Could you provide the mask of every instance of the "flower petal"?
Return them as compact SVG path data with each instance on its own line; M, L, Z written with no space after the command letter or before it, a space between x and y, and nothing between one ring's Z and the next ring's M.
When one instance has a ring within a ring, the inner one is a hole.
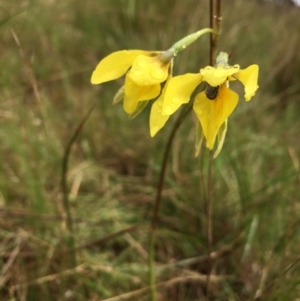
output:
M245 87L245 100L248 101L255 95L255 93L259 86L257 85L258 77L258 73L259 69L258 65L254 64L245 69L239 71L235 76L236 78L242 82Z
M202 126L203 132L206 139L206 145L209 149L213 149L216 137L219 130L221 126L234 110L238 102L238 94L227 88L225 83L220 88L217 98L213 100L209 100L206 96L205 92L201 92L196 96L194 104L194 110Z
M237 73L239 70L239 65L238 65L231 66L224 67L222 66L214 67L208 66L200 70L200 73L203 77L203 81L206 81L210 86L215 87L221 85L228 79L226 78L230 76Z
M213 156L214 159L218 156L222 149L224 142L227 130L227 118L224 123L221 126L218 131L217 138L218 136L218 145L216 150Z
M121 51L113 52L100 61L96 68L93 72L91 79L91 84L98 84L109 81L114 80L124 75L138 55L148 53L147 51L137 50L123 50Z
M154 137L161 128L163 128L163 127L168 120L170 116L162 115L162 112L163 98L161 95L153 104L151 108L150 117L150 121L149 119L150 125L150 133L151 137Z
M195 74L188 73L180 76L173 77L168 84L165 95L163 106L163 115L170 115L174 113L181 105L189 102L191 95L195 89L202 81L202 77L199 73Z
M159 94L161 90L161 86L158 84L159 85L143 86L139 86L135 84L129 76L128 76L131 71L127 74L125 81L125 95L123 103L124 107L124 110L129 114L131 114L135 112L140 101L148 101L148 100L156 98Z
M138 85L140 86L155 85L163 82L167 79L168 75L168 70L170 63L165 64L161 60L158 55L152 56L143 55L139 55L133 62L130 74L131 79Z

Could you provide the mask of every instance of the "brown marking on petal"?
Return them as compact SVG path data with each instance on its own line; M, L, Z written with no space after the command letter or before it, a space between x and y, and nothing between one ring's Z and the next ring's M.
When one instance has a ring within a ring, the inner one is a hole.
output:
M206 85L205 93L208 99L213 100L215 100L218 94L219 90L219 86L214 87L210 86L207 82Z

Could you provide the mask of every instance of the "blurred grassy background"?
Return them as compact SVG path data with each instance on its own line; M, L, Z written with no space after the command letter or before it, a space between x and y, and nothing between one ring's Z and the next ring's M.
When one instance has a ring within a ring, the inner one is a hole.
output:
M153 139L149 136L148 120L149 108L130 122L120 105L112 106L111 101L123 79L99 86L90 85L90 73L102 57L118 49L166 49L185 35L208 26L208 1L164 1L106 0L90 1L68 0L0 1L1 38L0 109L0 214L1 218L0 245L1 263L0 286L0 300L148 300L147 284L148 229L161 159L172 121ZM300 300L300 267L296 263L286 274L281 273L299 258L300 138L300 57L299 46L300 10L292 6L279 6L258 1L223 0L223 19L219 50L233 52L231 64L239 63L243 69L254 62L260 66L259 91L250 103L241 102L230 119L228 133L222 153L214 162L213 220L214 254L211 300ZM159 300L204 300L207 263L205 207L199 177L202 173L200 160L194 157L194 118L189 116L179 131L173 146L160 213L156 253ZM95 101L96 107L72 149L68 173L68 180L77 244L77 266L70 269L65 241L65 213L62 205L61 174L63 154L71 135ZM195 72L208 63L208 36L204 36L176 59L175 73ZM206 177L207 157L205 152L204 171ZM233 89L243 92L238 84ZM259 296L275 280L275 284Z

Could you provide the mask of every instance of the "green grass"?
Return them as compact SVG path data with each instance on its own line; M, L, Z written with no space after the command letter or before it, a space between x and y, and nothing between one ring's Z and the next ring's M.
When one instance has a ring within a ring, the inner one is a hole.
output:
M105 55L120 49L166 49L185 35L208 25L208 1L136 1L132 0L94 1L67 0L63 1L17 1L0 1L1 44L0 103L0 251L1 257L0 300L149 300L147 273L148 234L160 165L166 141L172 126L172 120L154 139L150 138L148 122L149 107L134 120L129 120L120 105L112 106L112 98L122 83L122 79L99 86L91 86L90 81L91 71ZM242 69L255 62L260 66L259 91L250 103L241 102L229 121L229 126L224 148L213 164L213 248L220 256L212 263L212 284L211 300L253 300L260 291L264 291L261 300L298 300L300 279L299 264L295 264L287 273L282 273L299 258L300 140L299 99L300 95L299 10L293 7L281 7L256 1L230 0L223 2L223 19L219 50L232 52L231 64L239 63ZM199 158L194 158L194 115L187 118L176 136L169 161L157 232L156 257L156 279L159 284L158 300L204 300L207 259L187 260L207 254L205 207L200 177L207 179L208 153L204 152L203 169ZM70 269L69 261L70 253L66 245L65 211L62 204L61 171L64 151L75 130L95 102L95 108L71 150L67 177L77 252L77 266ZM204 36L176 58L175 73L195 72L208 63L208 36ZM233 88L242 93L240 85Z

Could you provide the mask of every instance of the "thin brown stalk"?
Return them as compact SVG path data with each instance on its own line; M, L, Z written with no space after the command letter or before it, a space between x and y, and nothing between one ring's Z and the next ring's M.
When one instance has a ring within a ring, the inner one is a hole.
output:
M216 260L229 254L241 246L245 239L245 237L244 232L237 237L230 243L223 246L219 249L212 251L208 254L202 255L195 257L185 259L175 262L170 263L160 266L156 268L156 273L159 274L166 272L167 270L187 268L189 266L202 263L206 263L208 259L208 257L210 257L212 261L217 261Z
M47 282L55 281L59 280L64 277L73 276L78 273L82 273L86 270L87 266L86 264L81 264L79 265L74 267L70 269L62 271L58 273L53 274L44 276L41 277L27 282L21 283L16 284L11 286L12 291L20 289L23 286L29 286L40 285Z
M207 231L207 245L208 257L207 266L208 264L206 283L206 300L208 301L210 298L210 281L212 266L211 250L213 243L213 213L212 209L213 191L213 155L212 150L209 155L208 179L207 184L207 197L205 203L206 207ZM222 18L221 11L221 0L210 0L209 24L210 28L216 29L217 34L215 35L211 34L210 37L209 62L212 67L214 64L216 48L217 48L218 40L221 28L221 22Z
M284 276L296 265L300 262L300 257L299 257L291 264L276 278L263 290L258 294L255 296L253 300L263 300L263 295L269 291L274 285L279 280Z
M68 166L71 149L73 145L81 131L85 123L94 109L95 105L93 105L84 118L79 124L70 139L65 150L64 155L62 161L62 166L61 185L63 196L63 204L64 212L66 217L65 222L66 228L68 232L67 239L68 248L70 251L70 263L71 267L76 267L76 253L74 236L73 221L73 217L71 212L67 179Z
M151 224L151 230L155 231L157 223L158 217L158 211L160 206L162 191L164 184L165 175L167 167L167 164L172 144L176 133L183 120L186 116L189 113L190 109L186 111L181 111L181 113L175 122L171 132L167 143L166 146L163 158L161 165L161 168L158 181L156 193L155 203Z
M180 114L175 122L167 142L163 157L157 188L157 191L155 201L155 205L153 213L152 220L150 228L151 230L155 231L157 225L157 221L158 213L160 205L162 192L167 164L168 159L171 148L175 135L181 124L184 119L188 114L191 111L192 107L190 104L187 110L182 110ZM192 104L192 102L189 103Z
M209 56L209 64L212 66L214 63L214 35L212 32L210 35L210 39ZM213 29L214 29L214 0L210 0L209 5L209 27Z
M190 102L186 110L182 110L180 114L174 124L168 139L165 149L161 166L156 193L155 203L153 213L152 220L150 225L149 234L149 279L151 296L151 300L154 301L156 300L155 275L154 267L154 263L155 235L156 227L157 227L159 208L160 208L162 192L168 160L171 148L175 135L184 119L192 109L192 102Z
M156 284L156 287L160 288L162 287L164 288L173 286L180 283L189 283L191 282L203 284L205 280L206 275L204 275L197 273L187 273L181 276L175 277L169 280L161 282ZM151 287L149 286L126 293L106 299L102 300L105 301L116 301L133 300L137 300L138 296L147 293L150 289L151 291ZM231 279L231 276L223 276L213 275L212 280L214 284L218 285L222 283L227 280ZM138 299L142 299L141 297Z
M211 251L213 243L212 214L212 208L213 186L212 182L213 162L213 153L214 152L210 151L209 156L208 177L207 186L207 190L206 209L207 231L207 250L208 254L207 259L207 263L208 269L207 267L206 289L206 300L208 301L210 297L210 281L212 266L212 262Z
M205 207L207 226L206 224L207 236L207 254L208 252L207 261L207 266L206 289L206 300L209 301L210 297L210 280L212 265L212 259L210 255L211 254L212 238L212 224L211 217L212 213L211 208L211 184L212 170L212 166L211 161L212 155L210 152L209 167L208 174L207 191L205 201ZM212 34L210 34L209 60L209 63L212 67L214 64L214 58L215 40L215 36ZM215 28L214 20L215 13L214 8L215 10L214 0L210 0L209 9L209 27L213 29Z

